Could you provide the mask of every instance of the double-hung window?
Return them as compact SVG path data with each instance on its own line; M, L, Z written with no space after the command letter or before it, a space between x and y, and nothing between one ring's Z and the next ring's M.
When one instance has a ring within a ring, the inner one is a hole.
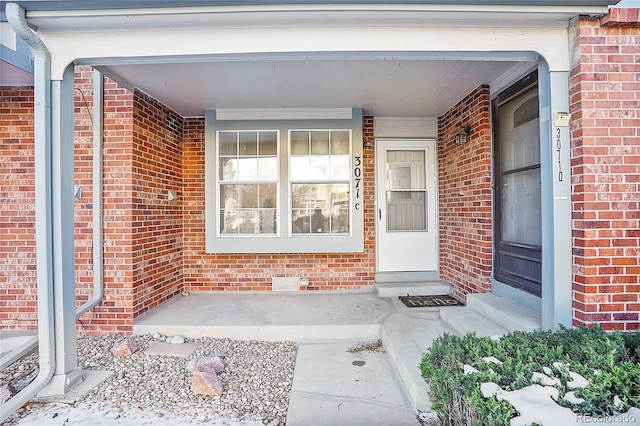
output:
M228 130L217 132L218 162L218 195L220 215L218 224L220 235L240 235L277 234L276 208L278 175L278 160L277 151L278 131L240 131Z
M336 234L349 234L350 176L350 130L296 130L289 132L290 149L290 179L292 234L295 235L331 233Z
M212 253L359 252L364 251L363 224L363 202L362 119L361 110L348 110L350 117L316 119L295 117L290 119L219 119L214 109L206 112L205 150L206 238L207 251Z

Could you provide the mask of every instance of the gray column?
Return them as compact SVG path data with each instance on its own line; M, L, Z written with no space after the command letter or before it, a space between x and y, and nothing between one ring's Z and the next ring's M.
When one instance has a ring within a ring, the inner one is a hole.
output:
M568 123L561 120L563 113L569 112L569 72L563 71L550 72L546 63L541 60L539 66L541 159L542 212L542 328L556 330L559 324L570 327L572 323L572 245L570 135Z
M83 380L83 373L77 367L74 247L74 209L73 200L74 156L74 70L72 64L66 70L62 81L51 81L51 99L52 131L51 144L51 188L53 241L52 254L53 265L54 321L56 364L53 380L37 395L43 396L64 394L67 390Z

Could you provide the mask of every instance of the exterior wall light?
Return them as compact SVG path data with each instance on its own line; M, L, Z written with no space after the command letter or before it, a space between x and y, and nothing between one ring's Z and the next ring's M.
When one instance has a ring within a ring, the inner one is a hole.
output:
M363 146L366 147L372 147L374 146L374 142L370 140L367 140L363 142Z
M468 141L469 134L471 133L471 126L469 125L463 125L465 126L461 126L461 131L460 131L455 135L454 142L457 145L465 145Z

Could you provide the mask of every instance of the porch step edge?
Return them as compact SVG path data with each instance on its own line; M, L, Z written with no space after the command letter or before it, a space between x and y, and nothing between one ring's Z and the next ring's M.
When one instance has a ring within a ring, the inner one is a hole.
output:
M236 340L257 340L273 342L282 341L291 341L298 342L372 339L380 339L380 324L340 325L304 325L298 326L294 325L278 326L236 326L160 325L149 325L139 324L133 326L133 334L139 335L159 333L169 336L178 335L189 338L198 338L202 337L221 338Z
M450 286L442 281L408 281L406 282L377 282L375 286L376 288L375 292L378 297L394 297L410 295L445 295L450 293Z
M510 332L517 331L523 331L528 332L540 330L542 321L539 313L518 305L506 299L491 293L480 293L476 294L467 294L467 307L479 313Z
M415 409L422 411L431 411L431 403L429 397L429 389L427 384L420 374L419 365L422 358L423 351L415 350L408 345L403 345L399 342L394 341L394 333L388 332L384 326L381 329L381 339L389 360L394 367L411 403ZM409 360L411 360L411 365L407 365Z
M492 321L478 312L467 307L450 307L440 308L440 317L442 321L453 329L458 335L464 335L471 332L475 332L479 336L502 336L508 334L508 330Z

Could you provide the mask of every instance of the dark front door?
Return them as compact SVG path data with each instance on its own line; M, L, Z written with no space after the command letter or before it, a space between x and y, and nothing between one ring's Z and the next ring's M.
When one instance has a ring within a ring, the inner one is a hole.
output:
M541 297L541 255L542 251L541 208L540 137L537 73L532 73L497 97L493 102L494 132L494 179L495 185L494 234L494 276L495 280Z

